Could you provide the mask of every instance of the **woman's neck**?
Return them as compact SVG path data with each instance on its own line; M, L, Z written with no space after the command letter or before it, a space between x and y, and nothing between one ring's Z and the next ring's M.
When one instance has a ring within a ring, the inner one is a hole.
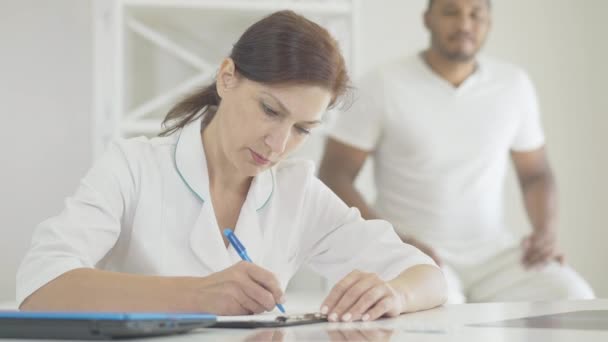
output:
M226 192L246 195L253 177L243 175L228 159L222 147L220 136L218 129L218 118L216 117L205 126L201 127L201 133L204 151L207 162L207 166L209 175L209 184L211 189L221 189L222 192Z

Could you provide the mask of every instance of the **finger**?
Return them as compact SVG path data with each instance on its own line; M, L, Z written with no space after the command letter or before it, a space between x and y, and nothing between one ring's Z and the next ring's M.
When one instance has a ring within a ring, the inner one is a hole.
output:
M552 244L544 244L542 245L533 245L528 249L524 259L525 264L529 266L534 265L538 260L542 259L544 255L553 253L554 247Z
M257 303L265 309L261 311L270 311L274 309L276 302L273 294L266 289L261 286L250 278L246 277L248 278L243 279L241 285L244 292L249 298Z
M378 302L378 301L391 293L391 291L386 283L380 282L361 295L356 302L348 311L352 316L351 320L355 321L361 319L364 313L365 313Z
M271 293L274 299L275 303L281 303L285 302L284 295L279 282L275 275L271 272L261 267L249 262L244 262L246 271L250 278L257 283L262 287Z
M337 283L334 286L326 298L321 306L320 310L322 314L327 314L331 312L333 313L333 310L342 297L350 288L354 284L363 276L362 272L355 270L350 273ZM338 318L337 313L334 317L330 314L329 320L334 322Z
M336 305L334 309L330 310L331 314L336 313L338 320L349 321L353 319L353 313L351 309L355 304L364 294L377 285L383 282L374 274L366 274L358 279L344 294Z
M524 252L524 254L523 259L524 263L529 264L530 260L532 259L537 252L536 248L535 248L530 245Z
M529 257L528 261L530 266L533 267L538 267L544 265L554 257L554 253L552 249L546 248L545 249L541 249L537 250Z
M377 319L388 313L392 310L395 305L393 297L384 297L379 301L369 310L365 313L369 316L367 320L372 321Z
M531 252L532 251L528 244L523 244L522 242L522 246L521 248L522 252L521 259L522 263L525 263L529 257L529 255Z
M530 268L532 265L530 261L533 259L534 255L537 252L531 247L528 248L528 249L524 251L524 253L522 257L522 262L525 268Z
M248 315L252 313L252 311L241 304L240 301L234 293L228 293L227 296L218 296L222 310L218 312L213 312L219 315Z
M253 313L260 313L264 311L264 307L257 302L253 300L245 293L241 287L241 284L236 283L229 283L225 285L228 290L232 295L234 299L243 309L247 311L248 314Z
M534 267L537 263L538 261L544 253L543 251L535 248L531 248L531 249L526 256L525 261L525 265L529 268Z
M539 242L537 241L531 249L531 254L530 252L529 258L533 260L545 255L550 254L548 255L552 256L555 254L556 247L554 243L552 242Z

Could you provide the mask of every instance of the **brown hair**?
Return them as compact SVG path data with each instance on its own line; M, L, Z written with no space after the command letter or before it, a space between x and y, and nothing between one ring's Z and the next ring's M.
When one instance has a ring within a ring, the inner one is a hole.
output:
M337 99L347 91L349 81L344 60L336 40L321 26L292 11L278 11L255 23L244 32L232 49L230 57L234 62L238 73L249 80L267 84L307 84L321 86L331 91L333 96L330 106L334 105ZM162 123L164 128L160 135L165 136L173 133L207 112L211 115L204 120L211 120L212 112L208 111L209 107L218 106L221 100L216 89L216 81L198 90L183 99L169 111Z

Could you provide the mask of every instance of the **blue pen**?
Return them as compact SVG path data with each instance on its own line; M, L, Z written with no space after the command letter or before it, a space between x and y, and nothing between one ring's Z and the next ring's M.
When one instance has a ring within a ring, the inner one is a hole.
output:
M231 229L224 229L223 233L227 238L230 243L237 252L241 258L242 260L250 262L254 263L253 262L249 257L247 254L246 249L239 240L236 236ZM285 310L283 306L279 303L277 303L276 306L282 313L285 313Z

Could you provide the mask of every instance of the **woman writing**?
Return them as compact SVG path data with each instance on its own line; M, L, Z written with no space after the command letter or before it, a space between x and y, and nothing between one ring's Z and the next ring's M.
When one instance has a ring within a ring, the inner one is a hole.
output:
M286 300L282 294L290 278L301 265L307 264L336 284L319 308L333 321L367 320L430 308L442 304L446 296L443 276L432 260L413 247L402 243L386 221L364 221L356 209L349 208L315 177L309 161L283 161L321 121L324 112L337 102L349 84L344 62L334 39L322 27L290 11L281 11L268 16L247 29L221 64L215 82L181 101L167 115L160 138L120 140L112 144L83 179L75 195L68 199L63 213L38 225L31 246L17 274L17 299L22 310L151 311L208 312L223 315L261 313ZM242 262L222 233L224 228L233 228L255 263Z

